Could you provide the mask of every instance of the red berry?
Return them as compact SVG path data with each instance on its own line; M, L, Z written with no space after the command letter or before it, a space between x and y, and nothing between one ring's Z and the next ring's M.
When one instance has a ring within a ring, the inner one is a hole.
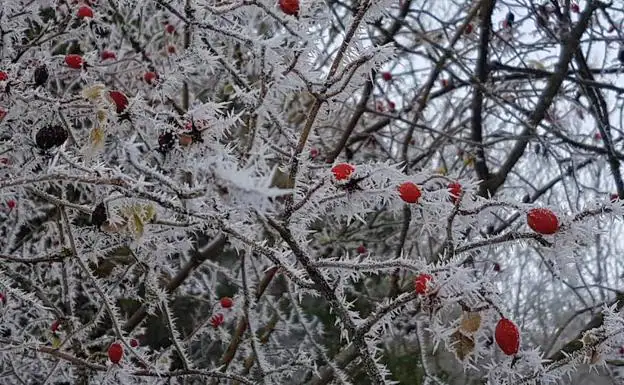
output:
M0 302L2 302L2 305L6 305L7 300L6 296L2 293L0 293Z
M573 2L570 6L570 8L571 12L575 13L579 13L580 12L580 8L578 4L574 3Z
M2 71L0 71L0 81L4 81L8 80L8 74L6 72Z
M423 274L425 273L421 274L415 278L414 283L415 290L417 294L424 295L427 291L429 284L429 282L434 278L429 274Z
M458 182L453 182L448 185L448 187L449 193L453 202L453 203L457 203L463 191L461 184L457 183Z
M297 15L299 11L299 0L279 0L279 5L281 10L285 13L289 15Z
M111 344L108 349L108 356L111 362L115 364L118 364L121 360L123 356L123 348L121 344L116 342L112 344Z
M501 271L501 267L499 263L494 263L493 269L495 272L499 272Z
M363 254L367 253L367 248L363 245L359 245L356 250L358 254Z
M389 72L383 72L382 75L383 80L388 81L392 80L392 78L393 78L391 73Z
M128 106L128 100L126 96L122 92L118 91L109 91L109 96L115 104L116 106L116 110L118 114L123 112Z
M594 140L601 140L602 138L602 136L600 132L596 132L594 135Z
M108 50L104 50L101 54L101 59L104 60L112 59L116 59L116 54L113 52Z
M402 200L408 203L417 203L421 196L421 192L418 186L411 182L403 182L398 188L399 194Z
M71 68L78 69L82 68L84 63L83 59L80 55L74 54L70 54L65 56L65 63Z
M8 205L9 209L13 209L15 208L17 204L15 200L8 200L7 203L7 207Z
M138 347L139 345L139 341L137 339L133 338L130 341L130 346L134 348Z
M331 170L334 176L337 180L343 180L348 179L355 170L355 167L347 163L340 163L332 168Z
M221 307L226 308L230 308L233 306L233 302L232 298L228 297L224 297L220 299L220 303Z
M8 112L0 108L0 123L8 113Z
M501 349L506 355L514 355L519 351L520 336L519 331L516 325L511 321L503 317L497 324L495 331L495 339L498 345Z
M165 29L167 33L172 34L175 32L175 26L174 26L170 24L168 24Z
M81 19L86 18L93 18L94 16L93 10L88 6L84 5L78 8L77 17Z
M224 323L224 315L220 313L219 313L212 316L209 321L211 325L215 328L217 328L222 324Z
M623 346L619 348L619 353L620 355L624 355L624 346Z
M473 26L472 24L468 24L465 29L464 32L466 35L471 34L473 30Z
M610 193L610 198L611 202L615 202L619 200L619 195L616 193L612 193L611 195Z
M556 233L559 227L559 223L557 217L551 210L543 208L534 208L529 211L527 215L527 222L530 228L534 231L540 234L550 235Z
M388 102L389 108L390 111L395 111L396 107L396 105L393 101L390 101Z
M157 73L150 71L151 72L146 72L144 75L144 81L149 84L151 85L158 77Z
M60 331L61 324L59 320L55 320L57 321L54 321L50 328L50 330L54 333Z

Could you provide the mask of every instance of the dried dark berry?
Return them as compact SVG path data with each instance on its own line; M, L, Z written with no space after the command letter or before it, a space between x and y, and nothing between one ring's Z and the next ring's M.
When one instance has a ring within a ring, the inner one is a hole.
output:
M62 145L68 138L68 133L63 126L59 125L55 125L53 126L47 126L41 129L36 133L35 140L37 147L43 150L47 150L52 148L58 146Z
M35 86L42 86L46 84L49 76L49 73L46 65L42 65L35 69L34 74L34 78Z
M173 132L169 131L167 131L159 136L158 141L159 145L159 149L158 149L161 153L165 153L172 149L175 144L175 137Z
M107 217L106 208L103 202L97 205L93 211L91 217L91 223L96 226L99 227L103 225L107 221Z

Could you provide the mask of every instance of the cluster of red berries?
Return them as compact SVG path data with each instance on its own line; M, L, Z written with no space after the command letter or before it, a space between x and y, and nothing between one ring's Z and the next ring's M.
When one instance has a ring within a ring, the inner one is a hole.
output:
M422 195L420 187L414 183L408 181L400 184L397 189L400 197L403 201L410 204L414 204L418 202ZM352 174L356 171L353 165L346 163L341 163L334 166L331 171L337 181L345 181L351 178ZM457 182L452 182L448 184L449 195L452 202L456 204L459 200L463 192L463 187Z

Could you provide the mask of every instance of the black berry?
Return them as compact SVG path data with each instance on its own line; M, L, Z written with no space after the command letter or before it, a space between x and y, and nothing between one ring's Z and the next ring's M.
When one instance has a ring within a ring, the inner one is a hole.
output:
M46 65L42 65L35 69L34 74L34 78L35 86L42 86L46 84L49 76L49 73Z
M107 219L107 215L105 206L103 202L97 205L93 211L91 217L91 223L96 226L99 227L106 223Z
M513 24L515 20L515 15L511 12L509 12L506 17L507 23L510 28Z
M58 146L62 145L68 138L68 133L63 126L59 125L55 125L53 126L48 126L40 129L35 136L35 140L37 147L43 150L47 150L52 148Z
M165 153L172 149L175 144L175 138L173 132L169 131L167 131L159 136L158 141L159 145L159 149L158 149L161 153Z

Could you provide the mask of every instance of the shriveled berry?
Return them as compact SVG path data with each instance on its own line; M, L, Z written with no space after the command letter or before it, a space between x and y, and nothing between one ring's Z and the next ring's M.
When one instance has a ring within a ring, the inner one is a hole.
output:
M391 73L389 72L383 72L382 75L383 80L388 81L392 80L393 77Z
M418 186L411 182L403 182L398 188L399 194L402 200L408 203L417 203L421 196L421 192Z
M472 33L473 32L473 28L474 28L472 24L468 24L465 29L464 32L464 34L468 35Z
M416 293L422 295L426 294L429 284L429 282L434 278L429 274L422 273L415 278L414 282L414 286Z
M340 163L332 168L331 170L336 180L343 180L348 179L355 170L355 167L347 163Z
M34 80L35 86L44 86L47 82L49 77L49 73L46 65L45 64L36 68L34 72Z
M359 245L356 250L357 253L359 254L363 254L367 253L367 248L363 245Z
M0 293L0 303L1 301L2 305L6 305L7 301L7 299L4 293Z
M224 323L224 315L220 313L217 313L210 318L209 323L215 328L217 328Z
M129 343L131 347L135 348L139 346L139 341L137 339L133 338L132 338Z
M494 263L493 269L495 272L499 272L501 271L501 267L499 263Z
M52 125L41 128L36 134L35 140L37 147L43 150L47 150L61 145L68 139L68 133L64 127L60 125Z
M2 71L0 71L0 81L4 81L8 80L8 74L6 72Z
M91 223L96 226L99 227L103 225L103 224L107 222L107 215L106 208L103 202L102 202L97 205L96 206L93 211L91 217Z
M59 320L55 320L52 324L50 328L50 329L52 333L56 333L60 331L61 331L61 323Z
M316 159L320 154L320 153L319 149L315 148L311 148L313 149L310 149L310 158L312 159Z
M615 202L619 200L619 195L616 193L612 193L611 195L610 193L610 198L611 202Z
M173 45L169 45L167 48L167 52L170 54L175 54L176 52L176 47Z
M108 356L111 362L115 364L118 364L121 360L123 356L123 348L121 344L116 342L112 344L111 344L108 349Z
M231 308L233 305L233 299L229 297L224 297L220 299L220 303L221 307L226 308Z
M556 233L559 227L558 217L551 210L544 208L534 208L529 211L527 215L527 222L530 228L534 231L540 234L548 235Z
M167 152L173 148L175 144L175 138L173 132L169 131L167 131L159 136L158 140L159 146L159 151L163 153Z
M457 203L463 191L461 184L460 184L456 182L451 182L448 186L449 193L453 203Z
M116 59L116 55L115 52L108 50L104 50L101 54L101 59L104 60L112 59Z
M580 12L580 8L578 4L577 3L573 3L570 5L570 9L572 13L578 13Z
M501 349L506 355L514 355L519 351L520 336L519 331L517 327L513 322L506 318L502 318L497 324L495 331L495 339L498 345Z
M175 32L175 26L174 26L170 24L168 24L165 29L167 33L172 34Z

